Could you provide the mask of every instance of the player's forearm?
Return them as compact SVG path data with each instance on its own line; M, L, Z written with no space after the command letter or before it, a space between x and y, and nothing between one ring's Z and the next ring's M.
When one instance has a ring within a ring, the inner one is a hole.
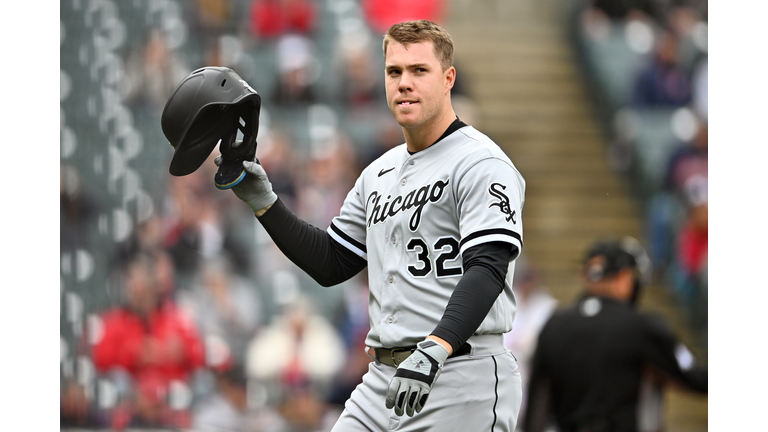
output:
M512 252L508 243L495 242L476 246L467 250L464 254L464 274L455 289L448 303L444 315L431 335L448 342L455 352L475 332L487 315L496 300L503 289L509 262Z
M347 280L361 271L367 264L365 260L336 244L326 232L300 219L294 214L279 199L271 207L264 211L258 219L278 247L290 260L323 286L330 286L338 284Z

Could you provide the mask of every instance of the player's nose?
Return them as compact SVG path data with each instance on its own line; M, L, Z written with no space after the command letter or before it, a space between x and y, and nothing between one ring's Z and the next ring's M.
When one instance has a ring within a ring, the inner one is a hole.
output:
M409 92L413 90L413 84L409 73L403 73L398 84L398 90L401 92Z

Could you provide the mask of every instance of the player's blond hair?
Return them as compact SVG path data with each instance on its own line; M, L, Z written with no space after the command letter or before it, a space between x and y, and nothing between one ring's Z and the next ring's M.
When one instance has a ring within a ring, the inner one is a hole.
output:
M435 53L444 72L453 65L454 55L454 48L451 36L441 27L436 23L426 20L416 20L418 21L403 22L391 26L384 36L383 43L383 53L386 58L387 48L390 43L395 42L405 45L428 41L432 41Z

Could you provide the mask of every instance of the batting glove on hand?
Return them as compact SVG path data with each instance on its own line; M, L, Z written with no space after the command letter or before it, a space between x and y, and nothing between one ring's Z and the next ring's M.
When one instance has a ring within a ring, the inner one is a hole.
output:
M395 413L400 417L404 411L410 416L421 411L427 399L433 385L439 375L444 363L449 355L448 351L440 344L432 340L426 340L417 344L417 349L404 361L398 367L394 376L390 382L386 397L386 408L395 408Z
M231 188L237 197L249 205L254 212L267 208L277 200L277 195L273 192L271 184L264 169L256 157L253 161L243 161L243 167L246 172L245 178L238 184ZM222 156L217 156L213 162L219 167L222 162Z

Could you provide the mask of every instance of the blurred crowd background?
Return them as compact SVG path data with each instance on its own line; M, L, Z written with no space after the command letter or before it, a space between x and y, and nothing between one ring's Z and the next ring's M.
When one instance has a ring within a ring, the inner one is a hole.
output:
M700 343L707 344L708 233L708 2L704 0L588 0L571 4L570 33L600 121L609 138L608 156L615 171L629 178L634 193L644 209L644 242L653 262L655 275L674 295L687 311Z
M597 119L606 137L606 156L613 171L626 179L641 212L642 229L640 239L650 256L653 267L653 289L663 290L672 300L691 338L687 341L706 355L709 339L708 314L708 201L708 20L708 2L704 0L567 0L567 32ZM641 416L641 423L657 420ZM649 430L658 430L648 424Z
M442 23L449 9L446 0L419 1L345 0L67 0L60 2L60 245L61 427L121 429L131 427L199 428L227 427L242 431L324 431L330 428L371 360L364 352L368 298L365 272L338 287L322 288L283 257L247 208L230 192L214 188L214 156L195 173L180 178L168 175L173 150L160 130L160 112L179 80L201 66L229 66L262 96L257 155L282 201L303 219L325 230L362 168L388 148L403 142L402 132L389 113L384 96L381 36L392 23L421 17ZM617 171L630 178L645 211L646 243L658 277L691 313L691 325L707 340L707 2L695 1L562 0L569 13L571 38L612 145L607 150ZM514 282L520 305L513 332L505 338L525 369L538 329L558 304L542 285L537 265L522 255ZM460 79L453 92L457 114L470 124L477 111Z

